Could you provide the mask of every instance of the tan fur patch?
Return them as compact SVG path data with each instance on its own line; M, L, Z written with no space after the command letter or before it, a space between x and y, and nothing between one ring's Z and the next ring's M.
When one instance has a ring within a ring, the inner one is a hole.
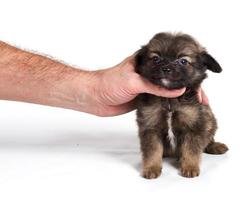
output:
M189 126L192 126L197 120L199 116L199 114L198 110L195 106L191 106L185 105L187 106L182 106L178 107L177 111L179 112L179 120L184 123L185 123Z
M201 156L201 152L195 153L192 152L190 147L191 146L186 143L182 145L181 149L181 153L182 153L180 162L181 166L181 172L182 176L187 177L194 177L199 175L200 171L199 165L200 163Z
M195 54L196 51L197 53L197 48L193 45L189 45L187 46L181 51L180 51L178 56L182 55L189 56Z
M156 56L159 57L159 54L155 53L156 52L151 52L150 54L150 58L152 58Z
M208 106L202 106L202 109L204 112L205 117L209 119L210 120L206 120L205 127L205 128L207 132L212 132L213 127L214 129L213 122L212 120L211 120L214 116L212 112L210 107Z
M185 59L190 63L192 63L194 60L195 59L189 56L182 56L181 58Z
M163 145L161 143L157 143L155 150L152 151L151 156L150 154L147 158L143 158L143 168L148 168L152 166L160 166L162 165L163 149Z
M150 106L146 106L142 108L142 112L144 117L143 120L145 124L145 128L152 128L157 124L159 123L161 119L161 115L162 107L160 103L158 102L154 103L154 104Z
M160 176L162 169L162 164L163 150L163 146L162 144L158 142L155 147L156 147L148 157L143 158L143 163L142 168L143 166L142 172L142 176L149 179L158 178L156 177Z
M199 165L200 161L200 154L194 154L188 146L187 148L185 144L181 149L182 154L181 159L181 165L189 166L190 165Z

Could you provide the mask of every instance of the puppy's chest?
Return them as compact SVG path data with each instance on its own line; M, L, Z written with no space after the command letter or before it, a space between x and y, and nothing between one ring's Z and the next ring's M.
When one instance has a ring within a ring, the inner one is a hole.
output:
M170 101L168 100L164 101L163 100L162 104L164 115L166 119L165 118L165 122L167 126L167 132L165 133L166 135L166 140L168 141L173 152L176 150L177 142L177 138L174 132L173 124L174 116L173 116L175 111L174 108L172 110L172 106Z
M167 125L167 131L166 135L167 134L166 138L169 142L172 150L175 151L177 143L177 139L173 131L172 120L173 116L173 112L171 111L167 111L166 115L167 119L166 121Z
M193 126L193 125L197 120L199 113L198 115L198 110L195 106L189 105L182 105L177 102L172 102L171 100L167 100L164 102L162 102L163 112L163 116L165 116L165 119L160 120L165 121L167 129L166 130L166 134L165 132L166 138L169 143L172 150L175 151L177 146L178 137L182 137L176 130L179 128L188 127Z
M182 135L180 130L186 128L184 127L189 127L193 128L196 121L198 121L200 114L199 115L200 109L196 105L190 104L182 103L176 99L172 99L152 97L148 103L142 104L139 108L138 116L138 120L141 130L153 130L162 131L160 132L166 140L170 145L169 145L174 151L178 143L183 135Z

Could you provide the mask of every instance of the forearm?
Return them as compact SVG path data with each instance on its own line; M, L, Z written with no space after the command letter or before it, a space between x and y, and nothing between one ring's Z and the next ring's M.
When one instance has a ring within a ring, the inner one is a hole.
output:
M171 98L179 96L185 91L185 87L179 90L168 90L155 85L149 82L136 73L134 69L134 55L127 58L124 61L113 67L101 70L93 71L85 71L74 68L46 57L24 51L11 46L0 41L0 99L21 101L60 107L81 111L100 116L113 116L129 112L135 108L135 97L141 93L149 93L157 96L161 96Z
M61 63L45 57L18 49L2 42L0 42L0 99L20 101L35 103L40 104L60 107L83 111L86 112L89 106L84 104L90 104L88 100L90 91L91 85L93 76L91 72L76 69Z

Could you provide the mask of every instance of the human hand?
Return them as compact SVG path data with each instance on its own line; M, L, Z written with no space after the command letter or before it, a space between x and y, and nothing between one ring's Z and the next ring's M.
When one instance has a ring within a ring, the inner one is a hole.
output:
M185 92L185 88L177 90L169 90L155 85L146 80L134 71L134 56L130 56L123 61L119 64L111 68L96 71L91 73L93 85L91 92L92 96L93 105L89 112L96 115L101 116L111 116L118 115L129 112L135 109L135 102L134 100L137 95L141 93L148 93L153 94L159 96L171 98L180 96ZM207 99L202 89L199 89L199 101L203 103L207 103Z
M146 80L134 71L134 55L127 58L122 62L114 67L106 69L94 71L88 71L77 69L46 57L25 51L19 49L0 41L0 99L20 101L59 107L81 111L100 116L111 116L123 114L135 109L134 100L137 95L141 93L148 93L160 96L171 98L184 94L185 88L178 90L168 90L155 85ZM200 88L198 92L200 102L207 105L208 99Z
M198 90L198 98L199 102L205 105L208 105L209 103L208 97L206 95L202 88L200 87Z

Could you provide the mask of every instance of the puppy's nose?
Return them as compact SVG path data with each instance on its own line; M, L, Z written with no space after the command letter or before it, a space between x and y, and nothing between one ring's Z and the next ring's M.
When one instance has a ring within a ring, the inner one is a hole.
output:
M164 66L161 68L163 72L167 73L171 73L172 72L171 68L167 66Z
M174 80L175 81L180 79L181 77L181 73L180 68L179 68L175 65L176 66L172 65L165 65L167 66L162 66L161 69L162 70L164 74L168 76L170 80Z

